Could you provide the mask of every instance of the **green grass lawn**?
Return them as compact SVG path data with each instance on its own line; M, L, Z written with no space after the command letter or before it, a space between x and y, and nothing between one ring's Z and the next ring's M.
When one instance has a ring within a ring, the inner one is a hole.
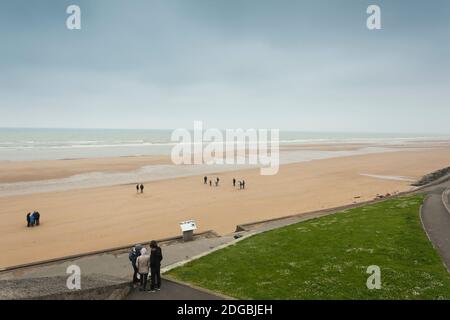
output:
M418 211L425 196L418 195L389 200L359 208L351 209L325 217L315 219L256 235L169 272L169 276L240 299L450 299L450 276L437 253L432 246L422 228ZM369 290L365 284L369 276L366 272L369 265L378 265L381 270L381 289Z

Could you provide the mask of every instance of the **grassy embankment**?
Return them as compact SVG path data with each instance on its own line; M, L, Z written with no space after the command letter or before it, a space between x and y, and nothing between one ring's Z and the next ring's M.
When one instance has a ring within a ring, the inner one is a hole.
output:
M432 246L422 228L418 211L425 197L418 195L388 200L375 204L348 210L329 216L311 220L257 235L222 250L213 253L169 272L169 276L234 297L244 299L450 299L450 276L437 253ZM370 274L366 273L367 266L378 265L381 271L381 289L369 290L365 284Z

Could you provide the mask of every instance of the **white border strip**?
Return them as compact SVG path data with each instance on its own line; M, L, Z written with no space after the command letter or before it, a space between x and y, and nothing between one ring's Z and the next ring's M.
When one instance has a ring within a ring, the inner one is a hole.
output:
M444 206L448 212L449 214L450 212L450 203L448 203L448 198L450 194L450 188L446 189L442 194L442 201Z

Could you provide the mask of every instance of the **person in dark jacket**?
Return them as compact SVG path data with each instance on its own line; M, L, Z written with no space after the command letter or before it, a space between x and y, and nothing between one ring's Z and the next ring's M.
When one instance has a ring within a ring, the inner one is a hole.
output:
M142 185L141 183L140 188L141 193L143 193L144 187L143 183Z
M34 212L33 213L33 214L35 221L36 226L39 226L40 222L40 213L36 211Z
M237 186L236 185L236 180L237 179L233 178L233 187Z
M133 284L136 285L140 282L137 276L138 274L138 269L136 265L136 261L137 259L140 255L140 250L143 248L138 245L138 246L133 247L130 253L129 254L129 259L132 265L133 269Z
M26 217L27 223L27 227L30 227L31 225L31 213L29 212Z
M140 185L138 184L137 183L136 188L137 193L139 193L139 191Z
M151 251L150 258L150 262L151 284L151 291L160 290L161 286L161 282L160 269L162 258L163 260L162 252L161 248L157 245L157 242L153 240L150 244Z
M34 227L35 223L35 218L34 214L31 214L29 219L30 221L30 226L33 227Z
M204 176L204 184L207 184L207 180L208 180L207 176Z

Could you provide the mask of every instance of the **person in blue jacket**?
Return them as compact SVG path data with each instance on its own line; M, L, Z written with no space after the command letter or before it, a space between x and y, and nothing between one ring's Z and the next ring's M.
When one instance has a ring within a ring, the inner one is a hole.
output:
M140 255L140 251L142 248L142 246L138 245L134 246L129 254L129 259L132 265L133 269L133 284L136 285L139 283L138 274L138 270L136 266L136 261L137 259Z
M34 213L30 215L30 225L32 228L35 224L35 217Z

